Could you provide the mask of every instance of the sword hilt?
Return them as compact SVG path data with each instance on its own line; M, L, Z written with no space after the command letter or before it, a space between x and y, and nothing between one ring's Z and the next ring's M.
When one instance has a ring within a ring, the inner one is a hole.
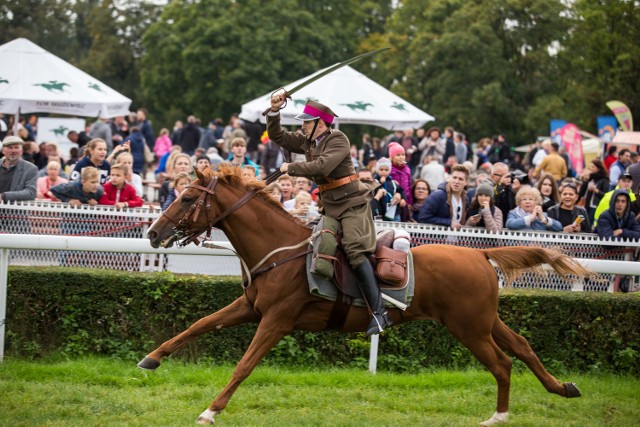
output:
M284 87L283 87L276 89L271 95L271 97L277 93L281 91L284 96L284 103L280 108L280 110L286 108L287 104L287 99L291 100L292 98L290 94L288 93ZM268 107L261 115L266 116L271 109L271 107Z

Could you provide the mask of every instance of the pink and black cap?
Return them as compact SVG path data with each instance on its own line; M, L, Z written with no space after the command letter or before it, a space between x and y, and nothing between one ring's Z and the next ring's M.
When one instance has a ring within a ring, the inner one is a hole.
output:
M296 116L295 119L303 121L307 121L321 119L328 125L332 124L335 117L338 117L330 108L320 103L310 100L308 100L304 108L302 113Z

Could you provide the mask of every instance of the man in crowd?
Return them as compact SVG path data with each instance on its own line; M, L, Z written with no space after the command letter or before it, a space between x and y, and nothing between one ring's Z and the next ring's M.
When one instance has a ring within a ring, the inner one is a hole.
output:
M27 200L34 200L37 192L36 190L37 176L38 169L35 165L22 159L24 141L20 137L14 136L6 136L2 143L2 151L3 157L0 162L0 202Z
M636 196L632 190L632 185L633 183L631 175L626 172L619 176L615 189L608 192L604 194L598 205L594 214L594 227L596 227L600 216L603 212L610 208L611 199L616 191L620 189L626 191L629 195L631 202L635 202Z
M636 220L635 215L631 210L631 200L628 191L624 189L618 189L613 191L613 195L609 199L609 207L600 215L596 229L596 231L601 238L616 239L640 239L640 223Z
M455 230L459 230L465 222L466 216L466 206L467 202L466 198L465 189L468 181L469 173L468 169L462 165L455 165L452 169L450 180L443 188L442 186L435 191L427 198L418 215L417 222L450 227Z
M147 110L143 108L138 108L136 115L136 123L139 127L147 145L152 153L154 148L155 143L155 139L151 123L147 117Z
M631 155L630 150L626 149L621 149L618 154L618 158L610 167L609 171L610 189L614 189L619 177L625 173L626 169L631 163Z
M555 141L548 144L542 144L547 154L535 169L533 176L537 179L541 174L543 172L547 174L551 174L557 182L561 181L568 174L567 164L563 158L559 153L559 146Z
M503 215L503 226L505 226L509 211L516 207L515 197L515 193L511 185L512 183L512 177L506 164L501 162L493 164L490 176L494 186L494 203L501 211Z
M240 167L248 165L254 167L256 172L257 177L259 173L259 168L246 154L246 150L247 144L245 139L241 137L232 139L230 146L230 151L231 153L227 160L234 166Z

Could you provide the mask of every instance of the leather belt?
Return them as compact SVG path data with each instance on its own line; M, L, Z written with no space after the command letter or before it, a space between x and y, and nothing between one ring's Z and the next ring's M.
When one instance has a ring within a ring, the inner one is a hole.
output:
M347 184L351 182L359 179L359 177L356 173L352 175L341 178L333 180L326 184L319 184L318 187L320 192L322 192L334 189Z

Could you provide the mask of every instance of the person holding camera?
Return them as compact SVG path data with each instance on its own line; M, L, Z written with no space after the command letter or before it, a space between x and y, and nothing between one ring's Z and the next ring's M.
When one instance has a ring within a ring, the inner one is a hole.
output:
M548 216L559 221L563 227L563 231L569 233L579 233L577 232L587 233L591 233L591 224L588 213L584 207L577 206L578 194L577 186L573 183L566 183L561 186L560 195L561 202L549 208L547 211Z
M490 177L494 186L494 204L502 211L503 225L505 227L508 213L516 207L515 191L512 187L513 174L509 172L509 168L505 163L497 162L492 167Z

